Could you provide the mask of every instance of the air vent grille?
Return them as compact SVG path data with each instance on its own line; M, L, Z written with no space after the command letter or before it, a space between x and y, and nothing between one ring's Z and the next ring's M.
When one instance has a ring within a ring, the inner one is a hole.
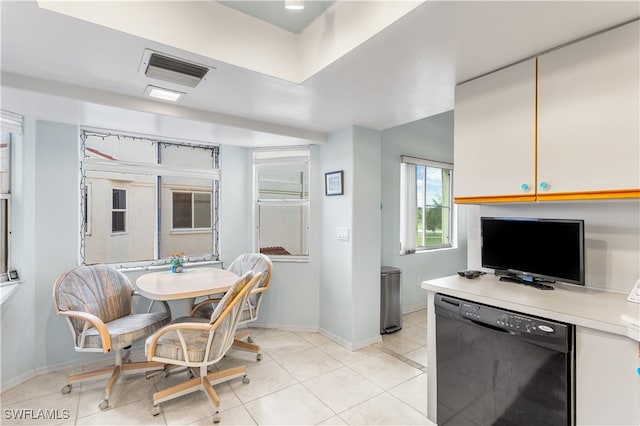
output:
M196 87L209 71L209 68L199 65L163 55L156 53L152 53L149 58L145 73L148 77L186 86L191 87Z

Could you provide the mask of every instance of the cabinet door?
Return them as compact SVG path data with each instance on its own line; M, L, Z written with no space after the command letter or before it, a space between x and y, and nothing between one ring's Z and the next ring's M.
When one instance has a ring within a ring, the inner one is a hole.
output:
M635 22L539 56L538 199L587 198L611 198L640 195L640 93L639 86L640 68L639 23ZM540 182L546 182L549 187L546 191L540 188Z
M535 59L531 59L457 86L455 95L454 148L454 196L457 202L533 201L535 194L535 115L536 69Z
M640 376L636 371L640 366L640 360L638 352L638 343L624 336L616 335L576 326L576 425L640 425Z

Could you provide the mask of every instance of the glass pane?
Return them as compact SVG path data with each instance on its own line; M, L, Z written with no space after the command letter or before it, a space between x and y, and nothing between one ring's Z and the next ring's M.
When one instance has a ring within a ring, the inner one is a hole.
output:
M214 147L210 148L201 148L189 146L172 145L166 144L161 144L161 148L159 154L161 164L170 166L185 167L196 169L200 169L209 170L213 169L214 159L213 155Z
M118 211L114 211L113 213L112 211L112 232L123 232L126 230L125 227L125 212Z
M271 206L259 205L259 246L262 253L274 255L308 255L308 243L307 239L308 227L308 206Z
M137 138L110 136L106 137L87 135L85 141L85 157L97 159L104 161L111 161L115 162L122 161L156 164L156 152L157 148L155 142Z
M194 212L194 228L211 228L211 193L194 193L194 204L193 208Z
M0 141L0 193L5 193L5 194L10 192L9 184L10 180L10 151L9 147L10 145L8 139L4 140L4 139Z
M425 204L429 206L442 206L443 197L443 169L438 168L426 167L426 191Z
M115 210L122 210L126 209L126 191L121 189L113 189L112 194L113 194L112 199L112 208Z
M308 183L308 163L301 163L299 164L262 164L257 167L258 191L258 199L262 200L269 199L308 199L309 184Z
M173 228L176 229L184 228L188 229L192 228L192 205L191 201L192 195L191 193L183 193L175 192L171 195L173 196L172 210L173 224Z
M150 261L154 259L154 239L156 215L155 208L155 178L148 176L137 176L131 181L132 175L124 175L116 173L87 172L86 185L91 188L89 200L87 204L87 221L91 228L91 235L85 235L85 260L86 264L95 263L112 263L142 261ZM108 208L113 206L113 185L122 187L121 191L129 192L127 212L113 212ZM127 233L111 233L114 228ZM124 222L125 217L128 223Z
M449 244L449 208L440 206L436 207L428 207L426 211L426 242L425 246L429 246Z
M213 181L204 179L183 178L164 176L159 179L160 184L159 205L161 213L160 221L159 252L159 258L168 258L171 254L183 252L186 256L201 255L211 255L213 251L213 231L210 223L215 222L210 208L208 218L204 212L205 208L203 201L207 198L210 207L213 193ZM177 210L172 213L175 195L177 195L184 210ZM175 214L181 217L180 223L175 223ZM196 222L193 228L194 212ZM207 226L200 226L205 222L206 220ZM185 225L178 228L173 225Z
M0 199L0 273L7 273L8 261L8 234L9 236L8 227L8 199Z

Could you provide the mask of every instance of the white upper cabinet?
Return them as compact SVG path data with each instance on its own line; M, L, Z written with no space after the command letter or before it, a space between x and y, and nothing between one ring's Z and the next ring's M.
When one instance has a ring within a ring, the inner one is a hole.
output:
M640 192L640 46L640 25L637 21L539 56L538 157L538 198L543 199L548 195L582 193L587 199L590 195L598 196L602 191L607 198L614 198L617 193ZM544 181L548 186L547 191L542 190L539 186Z
M543 54L536 58L505 68L460 85L456 89L454 139L455 201L461 203L628 198L640 198L640 22L630 23Z
M535 195L535 116L536 70L535 59L531 59L457 86L455 94L454 148L454 164L455 170L454 195L456 201L479 202L498 196L527 200L532 200Z

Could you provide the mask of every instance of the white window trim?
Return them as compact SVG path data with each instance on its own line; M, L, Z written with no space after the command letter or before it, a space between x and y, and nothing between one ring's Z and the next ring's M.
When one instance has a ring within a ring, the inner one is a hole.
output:
M8 192L4 193L0 193L0 199L7 199L6 230L7 228L6 243L6 268L8 272L12 267L13 257L12 230L12 216L13 206L11 198L12 184L13 178L15 174L15 165L13 162L13 146L15 142L14 136L22 136L23 118L21 115L0 109L0 126L3 135L1 139L5 139L5 135L9 135L7 139L9 160L9 173L7 177L8 181ZM8 274L3 272L0 276L0 282L5 283L8 279Z
M209 231L213 233L213 245L211 254L199 254L189 255L187 265L194 264L222 264L219 255L220 234L219 225L219 201L220 169L218 160L219 152L219 144L192 142L182 139L150 136L141 134L103 129L84 126L81 129L82 141L85 136L120 137L126 137L161 144L173 144L188 147L217 150L213 169L209 170L184 168L160 164L156 163L144 163L120 161L116 164L112 162L91 158L80 159L80 171L83 188L86 184L83 179L87 171L108 172L151 175L160 177L165 176L204 179L212 180L212 225ZM154 235L154 259L141 261L115 262L110 264L120 270L146 270L166 267L169 263L169 258L159 258L158 237L157 231ZM81 265L85 260L84 249L84 239L80 243L81 250L78 259ZM159 200L156 196L155 203L155 212L159 209ZM124 233L113 233L110 235L123 235ZM125 227L128 223L128 218L126 218ZM81 148L84 149L84 141Z
M84 183L85 192L86 196L84 201L85 205L84 208L86 211L86 217L84 217L85 223L85 235L91 236L92 235L91 231L92 227L92 206L93 202L92 195L92 183Z
M254 248L257 253L260 249L259 232L259 206L308 206L308 225L306 230L307 244L307 255L269 255L271 261L297 263L308 263L311 255L310 237L311 225L311 217L312 213L310 208L311 188L309 188L308 197L304 199L262 199L258 198L259 191L258 186L257 171L260 165L275 165L306 164L308 171L308 178L311 178L310 148L307 146L300 146L296 147L264 148L254 148L254 155L253 166L254 174L254 241ZM273 154L273 158L263 158L255 159L255 153L266 152ZM301 154L296 154L297 150Z
M408 184L404 181L401 175L401 245L400 254L427 253L437 251L453 249L457 247L457 207L453 201L453 189L454 169L452 163L443 162L402 155L401 158L401 164L407 164L415 166L422 166L449 170L449 226L450 230L449 235L449 243L430 246L417 246L417 239L415 235L417 220L416 213L414 212L417 208L417 188L412 191L408 188L404 188ZM412 176L413 186L417 186L415 168ZM416 197L412 205L407 199L411 197ZM426 212L423 207L423 222L426 221ZM410 219L407 215L412 214L414 217ZM424 189L426 192L426 185Z

